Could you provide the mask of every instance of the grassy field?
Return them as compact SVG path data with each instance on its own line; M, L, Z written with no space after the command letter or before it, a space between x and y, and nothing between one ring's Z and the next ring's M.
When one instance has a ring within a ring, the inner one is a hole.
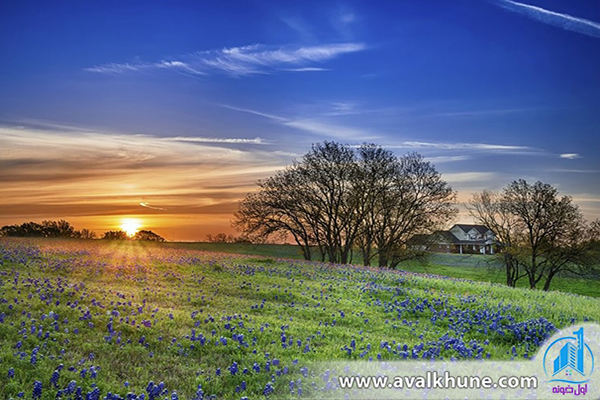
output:
M426 263L420 262L405 262L399 268L407 271L423 273L437 274L452 277L469 279L475 281L505 284L506 280L505 271L501 264L493 257L481 255L437 254L432 254ZM557 276L552 280L551 291L559 291L593 297L600 297L600 280L596 279L588 279L576 277L565 277ZM517 287L528 288L529 284L526 277L520 279L517 283ZM543 281L538 285L543 288Z
M475 254L453 254L431 253L426 262L416 261L408 261L401 263L398 268L406 271L468 279L476 281L502 284L506 282L505 271L495 256ZM170 246L181 248L271 257L295 259L303 259L302 254L298 246L272 244L260 245L227 243L171 243ZM560 291L594 297L600 297L600 280L558 276L553 279L551 290ZM529 288L527 278L522 278L517 283L518 287ZM361 260L360 256L354 255L355 264L360 264Z
M199 244L167 244L127 242L0 239L0 387L5 398L77 398L78 393L84 398L164 399L237 398L292 398L322 393L325 382L313 373L312 361L432 359L494 359L531 358L540 344L557 329L581 321L600 321L600 299L562 293L512 289L501 285L455 279L403 271L383 271L373 268L305 262L294 258L276 259L266 257L267 250L241 255L202 251Z

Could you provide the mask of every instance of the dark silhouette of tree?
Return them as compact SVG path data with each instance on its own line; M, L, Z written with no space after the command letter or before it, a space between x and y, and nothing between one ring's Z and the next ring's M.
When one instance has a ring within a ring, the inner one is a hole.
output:
M333 142L316 143L302 159L267 179L258 182L259 191L248 195L241 203L235 215L234 226L240 230L249 238L263 238L282 233L290 235L301 248L305 259L311 259L314 247L318 248L322 260L345 263L351 261L353 248L359 247L367 266L376 255L380 266L395 266L402 258L407 256L406 243L410 237L418 233L428 233L453 216L456 211L454 205L455 194L432 166L416 154L410 154L398 160L392 153L372 144L364 144L358 150Z
M506 275L506 283L508 286L515 287L518 280L528 275L519 261L521 257L519 256L522 251L517 229L518 221L518 217L510 212L503 201L501 194L487 190L474 195L468 206L470 213L478 223L486 226L494 232L497 241L500 245L500 256L505 267Z
M134 235L132 239L135 240L155 241L160 242L164 242L165 240L164 238L157 234L149 230L140 230Z
M1 228L3 236L32 237L49 237L76 238L80 237L81 233L75 229L70 223L64 220L55 221L45 220L41 224L34 222L26 222L19 225L15 225L5 226Z
M456 198L455 193L430 163L425 161L422 156L416 153L410 153L395 161L381 178L381 182L373 193L375 197L375 205L372 209L371 225L369 229L374 237L380 267L389 266L395 268L403 259L411 258L422 253L413 251L407 244L413 236L434 232L440 229L457 214L457 210L454 205Z
M475 196L471 202L471 213L478 222L486 225L495 232L502 247L502 255L507 272L507 284L515 286L516 281L522 277L527 277L530 288L535 289L540 281L544 282L543 290L549 290L553 278L562 271L582 275L596 273L599 263L595 249L600 236L597 221L589 225L584 219L577 205L573 204L570 196L559 197L558 190L550 185L538 181L532 185L521 179L511 183L500 193L484 192Z
M130 239L126 232L121 230L117 231L109 231L105 232L102 238L102 239L111 240L128 240Z
M85 239L96 239L97 237L96 233L93 231L83 228L80 232L80 238Z
M206 235L206 242L215 243L252 243L248 239L243 236L236 236L229 234L221 233L215 235L209 234Z
M44 237L79 237L80 233L75 230L68 222L64 220L54 221L48 220L44 220L41 224Z

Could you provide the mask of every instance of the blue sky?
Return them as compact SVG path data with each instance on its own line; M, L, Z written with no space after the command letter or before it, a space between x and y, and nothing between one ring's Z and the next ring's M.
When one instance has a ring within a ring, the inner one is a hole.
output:
M207 233L230 230L229 221L239 199L254 187L254 182L306 153L312 143L328 139L350 144L373 142L394 150L399 155L416 150L432 161L465 202L475 190L502 188L514 179L541 180L572 196L589 219L600 217L600 38L600 2L581 0L515 2L506 0L283 2L257 1L213 2L116 1L4 2L0 9L0 163L4 172L0 224L62 217L99 230L112 228L119 216L135 216L174 239L200 239Z

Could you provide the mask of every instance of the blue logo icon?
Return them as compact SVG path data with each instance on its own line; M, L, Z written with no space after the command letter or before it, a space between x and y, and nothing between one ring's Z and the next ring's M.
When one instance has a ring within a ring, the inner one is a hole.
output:
M563 337L558 339L551 343L544 354L543 362L544 366L544 370L550 378L550 382L562 382L576 384L585 383L589 381L594 368L594 358L591 350L584 340L584 327L572 333L576 336Z

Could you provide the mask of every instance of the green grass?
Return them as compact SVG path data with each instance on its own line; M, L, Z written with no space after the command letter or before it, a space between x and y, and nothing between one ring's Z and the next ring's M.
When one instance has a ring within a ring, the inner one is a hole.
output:
M426 261L405 261L399 265L398 269L414 272L439 275L457 278L462 278L482 282L505 284L506 280L505 271L496 256L475 254L460 254L430 253ZM296 245L266 244L214 243L168 243L171 247L239 254L254 255L262 257L272 257L290 259L304 259L300 250ZM600 279L558 276L553 279L550 289L552 291L560 291L594 297L600 297ZM517 282L517 287L528 288L529 284L525 276ZM359 255L354 255L355 264L360 264L361 259ZM543 287L543 281L538 285ZM261 257L253 260L261 260Z
M299 247L295 245L285 244L257 244L235 243L227 243L179 242L170 242L165 245L180 248L194 250L217 252L245 255L253 255L265 257L271 257L291 259L303 259L302 253Z
M481 282L505 284L506 280L505 271L500 262L494 256L476 255L442 254L430 254L428 262L409 261L402 263L399 268L413 272L435 274L458 278L463 278ZM559 291L593 297L600 297L600 280L590 278L568 277L558 276L553 279L550 287L550 291ZM530 284L525 276L517 282L517 287L528 288ZM543 286L543 280L538 286Z
M587 297L510 288L497 284L448 279L427 275L352 266L310 263L288 257L278 260L268 257L270 252L281 256L280 248L291 254L293 246L257 248L250 256L201 251L203 244L170 244L127 242L0 239L0 382L4 398L15 398L22 390L30 398L35 379L43 383L43 399L55 399L57 390L51 386L50 377L60 364L64 365L57 386L64 388L74 379L86 394L96 384L104 396L108 391L124 396L129 392L144 393L149 381L163 382L169 391L176 389L181 399L191 399L200 383L205 394L215 394L220 398L261 397L266 384L273 383L275 398L295 396L289 389L289 380L303 379L305 394L311 394L311 381L319 382L310 369L312 362L375 359L402 360L398 345L413 349L420 344L430 347L448 334L468 343L473 341L482 348L482 356L500 360L534 355L537 345L514 336L511 320L524 324L542 336L546 327L564 327L575 321L600 321L600 300ZM506 332L483 331L486 326L460 325L461 317L489 311L502 317L497 322ZM451 348L443 350L437 358L474 358ZM458 313L454 320L431 317L445 309ZM191 341L192 330L211 342ZM226 369L237 361L240 370L234 376ZM89 376L91 366L100 367L96 379ZM37 363L31 363L33 349L38 348ZM214 345L221 337L227 341L227 345ZM300 369L305 367L311 372L304 377ZM223 249L244 250L227 244ZM8 378L9 369L14 368L14 377ZM347 350L354 339L356 349ZM236 391L245 382L246 390ZM252 370L256 362L261 371Z

